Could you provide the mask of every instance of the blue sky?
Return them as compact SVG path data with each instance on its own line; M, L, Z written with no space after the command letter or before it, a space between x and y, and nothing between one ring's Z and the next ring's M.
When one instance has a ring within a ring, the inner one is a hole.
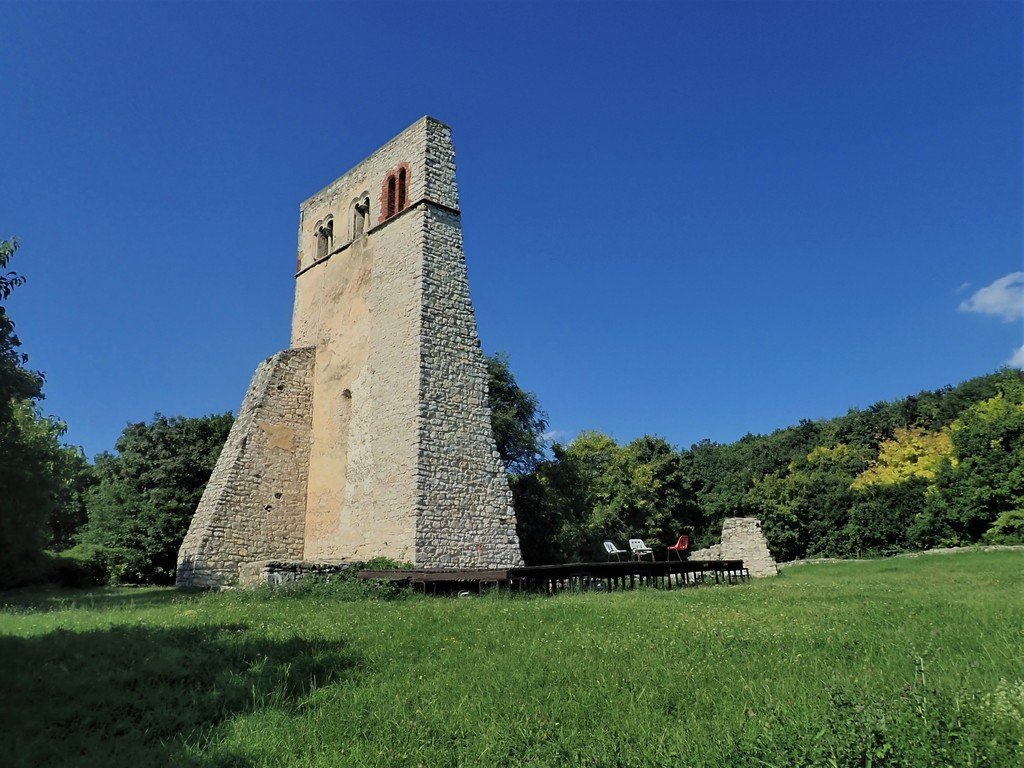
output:
M31 365L47 373L45 409L69 423L68 440L92 454L111 448L126 422L237 409L256 363L288 345L298 204L425 113L453 125L471 288L484 350L508 352L521 384L538 394L557 438L599 428L622 440L653 432L684 448L702 438L725 441L995 371L1021 347L1022 195L1021 7L1017 2L923 3L302 3L148 3L0 3L0 237L18 236L23 244L13 265L29 279L9 303Z

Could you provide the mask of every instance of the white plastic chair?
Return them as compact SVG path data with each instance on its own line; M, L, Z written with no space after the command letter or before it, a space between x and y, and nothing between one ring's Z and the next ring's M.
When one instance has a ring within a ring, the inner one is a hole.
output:
M654 556L653 549L649 548L642 539L630 539L629 544L633 558L639 560L643 557L650 555L653 562L654 560Z
M604 541L603 545L608 557L609 562L613 555L620 561L620 554L626 554L627 551L616 547L614 543L610 541Z

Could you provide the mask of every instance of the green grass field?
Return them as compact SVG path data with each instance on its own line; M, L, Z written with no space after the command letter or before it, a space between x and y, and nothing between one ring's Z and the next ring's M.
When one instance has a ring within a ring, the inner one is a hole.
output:
M1024 552L992 552L793 567L777 578L744 585L611 594L454 598L351 599L350 589L320 586L296 594L228 593L187 596L159 588L0 595L0 740L0 766L459 766L1024 766Z

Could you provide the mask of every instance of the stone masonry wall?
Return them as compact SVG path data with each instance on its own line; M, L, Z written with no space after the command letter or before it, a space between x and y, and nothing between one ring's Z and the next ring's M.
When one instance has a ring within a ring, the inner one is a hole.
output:
M753 577L776 575L779 569L769 551L767 541L761 529L761 522L755 518L726 518L723 523L722 537L720 543L704 549L691 552L690 558L695 560L740 559Z
M304 535L306 479L309 449L314 349L288 349L263 362L257 370L178 554L177 586L203 588L229 586L237 582L240 564L255 560L280 559L301 559Z
M503 567L523 565L508 482L494 441L487 398L488 373L478 337L470 298L459 218L444 209L427 210L423 267L423 298L421 339L420 458L418 480L421 499L416 532L416 562L442 568Z

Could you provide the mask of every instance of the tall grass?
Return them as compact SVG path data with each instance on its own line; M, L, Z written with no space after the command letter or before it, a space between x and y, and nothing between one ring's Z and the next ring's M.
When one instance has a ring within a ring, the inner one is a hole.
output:
M0 615L1 765L370 766L1024 766L1024 553L997 552L790 568L777 578L740 586L549 597L352 599L350 588L318 588L285 595L259 592L182 596L162 590L10 595Z

